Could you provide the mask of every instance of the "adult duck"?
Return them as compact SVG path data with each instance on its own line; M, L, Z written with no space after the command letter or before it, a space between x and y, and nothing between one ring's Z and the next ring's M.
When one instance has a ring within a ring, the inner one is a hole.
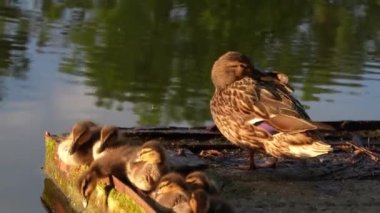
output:
M270 166L275 165L276 160L281 157L300 158L306 158L315 157L332 151L331 146L325 143L323 139L318 133L318 129L331 129L327 126L316 122L311 121L301 105L292 95L286 81L282 81L275 76L269 80L265 80L265 73L255 70L248 57L238 52L231 51L224 54L216 60L212 68L211 76L215 91L210 103L210 108L213 119L216 125L223 135L231 142L250 151L250 169L255 169L254 156L254 152L262 152L274 157L276 159Z

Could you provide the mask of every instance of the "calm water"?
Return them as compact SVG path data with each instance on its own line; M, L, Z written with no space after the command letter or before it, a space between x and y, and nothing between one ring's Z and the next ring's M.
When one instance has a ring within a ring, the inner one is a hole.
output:
M380 120L380 1L348 1L230 1L214 0L201 2L191 1L164 1L96 0L0 0L0 146L0 206L2 212L43 212L39 199L43 188L43 175L41 169L44 159L43 131L47 130L54 133L66 132L75 121L89 118L101 123L108 123L122 126L157 125L172 125L185 126L204 125L210 123L208 104L213 89L210 80L210 68L216 57L228 50L238 50L251 56L261 69L280 70L289 75L297 95L307 107L311 116L317 120L361 119Z

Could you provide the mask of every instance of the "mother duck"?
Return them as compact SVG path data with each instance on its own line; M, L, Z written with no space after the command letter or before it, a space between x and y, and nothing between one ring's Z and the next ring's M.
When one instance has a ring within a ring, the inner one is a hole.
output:
M232 143L250 151L250 163L249 168L253 169L256 167L254 161L254 152L260 152L265 153L271 156L276 160L270 165L274 166L278 158L282 157L295 158L306 158L315 157L332 151L331 146L325 143L322 138L318 133L318 129L329 129L331 128L320 123L311 121L301 105L292 95L287 84L287 79L281 82L281 78L270 80L263 80L266 74L254 69L248 57L238 52L231 51L224 54L216 60L212 68L211 78L215 88L214 94L210 102L210 108L213 119L216 125L223 135Z

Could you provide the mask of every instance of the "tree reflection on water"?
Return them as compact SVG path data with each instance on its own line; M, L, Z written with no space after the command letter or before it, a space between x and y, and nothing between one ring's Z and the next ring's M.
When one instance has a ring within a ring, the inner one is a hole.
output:
M107 0L67 1L40 0L26 6L18 1L10 1L2 0L0 6L0 99L3 90L1 86L1 76L13 76L17 78L25 78L29 59L25 52L25 47L31 35L36 35L41 50L48 47L55 48L63 57L58 71L72 75L84 76L85 84L94 89L90 95L97 97L96 106L123 111L122 103L127 101L133 103L133 110L139 117L139 124L165 124L185 121L192 125L198 125L210 119L208 103L213 91L210 79L210 69L214 60L226 50L238 50L249 55L260 68L280 70L288 74L302 101L319 101L319 94L330 93L339 93L341 87L361 87L363 78L362 74L368 65L379 71L380 17L380 4L376 1L359 2L333 1L282 1L278 0L244 1L210 0L201 2L195 1L155 1ZM30 14L30 10L37 11L40 15Z

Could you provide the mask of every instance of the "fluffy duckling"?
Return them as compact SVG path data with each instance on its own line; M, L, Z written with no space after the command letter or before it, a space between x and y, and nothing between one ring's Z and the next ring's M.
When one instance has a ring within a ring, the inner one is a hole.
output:
M92 152L94 160L95 160L101 157L111 150L125 144L126 143L123 144L120 140L120 135L119 130L117 127L110 125L105 125L101 128L100 135L100 139L96 141L94 145L93 144Z
M138 188L143 191L151 191L156 185L160 178L164 175L169 172L169 167L164 148L160 145L159 141L154 140L150 140L142 145L136 153L135 157L127 163L127 173L129 181Z
M82 174L78 180L77 185L78 189L84 198L83 204L86 207L92 193L95 189L98 179L109 176L109 175L113 175L125 182L127 182L126 165L131 159L131 156L134 156L138 149L138 146L126 145L122 146L108 150L106 154L105 154L93 161L88 170Z
M197 189L191 193L191 198L190 196L189 204L191 208L193 213L233 213L235 212L232 206L227 202L219 197L210 195L205 191L202 189Z
M90 164L93 160L92 153L92 147L95 142L99 137L100 131L100 127L91 121L82 121L74 124L71 131L70 135L58 145L58 156L65 164L75 166L86 164Z
M212 81L215 87L215 91L210 103L211 114L216 125L223 135L232 143L250 150L250 169L254 169L253 153L257 151L265 153L276 158L284 157L297 158L305 158L314 157L331 152L333 148L325 142L318 132L318 129L325 129L332 130L332 128L316 122L311 121L300 103L292 96L290 92L283 88L281 83L274 83L271 81L265 81L255 77L257 72L252 65L248 57L238 52L227 52L215 61L211 73Z
M202 189L206 191L207 193L212 194L218 194L219 190L214 181L207 177L207 176L204 172L200 171L194 171L186 176L185 180L188 185L190 186L191 190Z
M178 173L171 172L162 177L159 182L156 188L150 195L160 206L166 210L177 213L192 213L189 202L189 194L187 185L184 178Z

